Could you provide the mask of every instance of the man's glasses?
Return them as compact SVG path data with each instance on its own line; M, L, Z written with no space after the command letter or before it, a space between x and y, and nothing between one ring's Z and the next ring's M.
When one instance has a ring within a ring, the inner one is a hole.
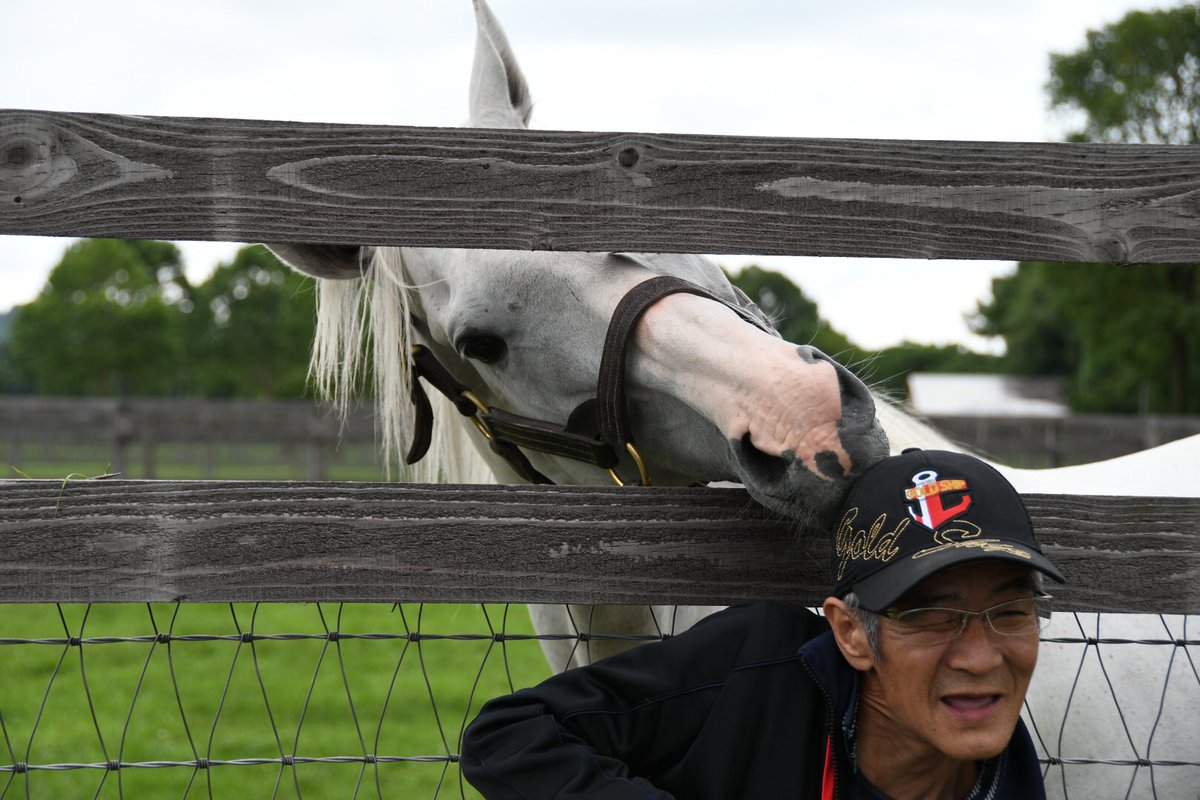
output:
M971 617L982 616L992 631L1003 636L1029 636L1040 632L1048 622L1051 614L1050 602L1053 598L1049 595L1041 594L1035 596L1007 601L979 611L944 608L917 608L900 611L887 611L882 614L895 621L899 632L917 645L934 645L947 643L958 637L965 629Z

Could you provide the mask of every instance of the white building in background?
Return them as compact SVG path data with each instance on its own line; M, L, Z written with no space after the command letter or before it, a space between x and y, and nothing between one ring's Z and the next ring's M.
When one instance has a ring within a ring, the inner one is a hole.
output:
M916 413L922 416L984 416L1063 417L1070 415L1064 397L1064 383L1062 379L1050 377L1029 377L987 374L961 374L913 373L908 376L909 404Z

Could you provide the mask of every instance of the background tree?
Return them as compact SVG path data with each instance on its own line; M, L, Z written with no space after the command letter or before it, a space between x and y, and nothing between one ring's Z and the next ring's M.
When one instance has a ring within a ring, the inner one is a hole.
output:
M315 323L314 299L311 281L283 267L263 246L245 246L201 284L193 288L186 279L179 250L169 242L95 239L71 243L37 299L5 316L8 338L0 334L0 390L72 395L181 395L299 398L304 394L308 359Z
M1140 143L1197 144L1200 140L1200 6L1191 4L1152 12L1133 11L1114 24L1087 33L1085 46L1076 52L1050 55L1051 77L1048 86L1052 107L1082 116L1082 127L1070 136L1077 141Z
M271 397L298 398L305 393L308 359L313 340L315 321L315 295L312 280L284 267L264 246L256 245L239 248L232 261L218 265L213 275L196 289L197 311L190 322L197 392L209 396Z
M11 324L10 353L16 373L36 392L44 394L163 394L175 392L188 381L182 358L182 307L186 307L190 293L178 248L166 242L95 239L78 241L69 246L39 296L31 303L19 308Z
M1153 265L1128 267L1031 262L1019 264L1014 275L993 281L993 301L979 305L978 332L1003 336L1008 346L1007 368L1015 373L1068 375L1072 408L1083 411L1200 413L1200 269L1195 265ZM1160 11L1131 13L1112 25L1088 33L1085 46L1073 53L1052 55L1048 89L1052 106L1081 119L1081 127L1071 135L1072 140L1123 143L1200 144L1200 6L1188 5Z

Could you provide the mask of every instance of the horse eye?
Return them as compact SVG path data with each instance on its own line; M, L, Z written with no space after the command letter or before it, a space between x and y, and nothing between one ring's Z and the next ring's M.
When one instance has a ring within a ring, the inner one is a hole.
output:
M457 341L457 349L464 357L489 364L497 362L506 354L507 346L504 340L496 336L483 334L466 336Z

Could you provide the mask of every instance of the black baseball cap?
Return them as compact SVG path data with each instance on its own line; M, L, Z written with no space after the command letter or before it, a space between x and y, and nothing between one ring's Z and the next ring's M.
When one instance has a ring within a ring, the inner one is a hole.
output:
M963 453L912 448L875 464L862 474L851 488L831 540L831 565L835 597L854 591L864 608L881 612L925 578L953 565L992 559L1025 564L1062 583L1066 580L1041 551L1028 514L1017 491L993 466Z

